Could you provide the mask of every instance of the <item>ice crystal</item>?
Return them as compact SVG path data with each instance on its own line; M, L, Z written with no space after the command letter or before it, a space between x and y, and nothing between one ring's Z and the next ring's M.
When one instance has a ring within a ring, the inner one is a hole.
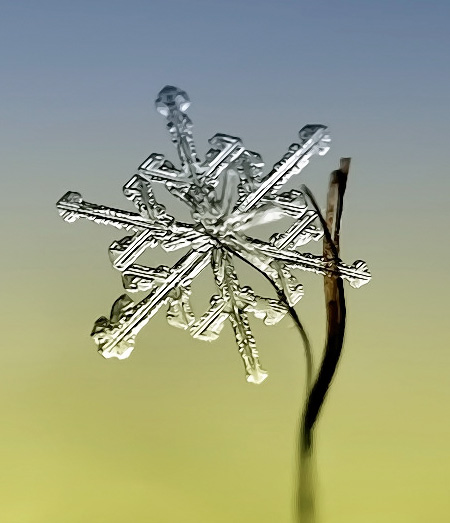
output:
M180 160L181 170L159 154L153 154L141 164L136 173L123 188L124 196L132 201L138 212L131 212L86 202L77 192L68 192L56 203L60 214L68 223L83 218L129 231L134 234L113 242L109 250L112 266L121 272L124 287L128 292L147 291L146 297L136 303L126 294L119 297L114 304L109 318L101 317L95 322L92 335L103 357L127 358L133 349L137 333L163 305L167 305L167 320L170 325L188 330L194 338L211 341L218 337L226 321L230 321L249 382L261 383L268 374L261 368L255 341L249 322L249 314L263 320L266 325L276 324L302 296L303 289L293 272L298 269L323 274L336 271L355 288L369 282L370 274L364 261L356 261L351 266L340 262L337 266L319 256L299 252L297 248L323 236L316 211L308 208L303 193L298 190L282 191L287 181L302 171L312 156L327 154L330 141L326 126L320 125L306 125L299 133L299 141L291 145L287 152L268 174L263 175L263 163L259 155L246 149L239 138L218 133L209 140L211 147L202 163L198 157L192 134L192 122L185 112L190 104L187 94L176 87L166 86L157 96L156 109L169 120L167 126ZM270 299L256 295L251 288L240 284L233 263L236 256L266 275L284 299ZM190 305L191 283L206 266L211 266L218 291L210 300L210 308L197 320ZM164 184L170 193L189 206L193 223L179 223L155 198L152 187L154 183ZM189 247L189 251L172 267L164 266L154 268L135 263L144 250L160 246L167 252ZM273 221L287 216L294 222L286 231L272 235L270 241L263 241L247 235L248 228Z

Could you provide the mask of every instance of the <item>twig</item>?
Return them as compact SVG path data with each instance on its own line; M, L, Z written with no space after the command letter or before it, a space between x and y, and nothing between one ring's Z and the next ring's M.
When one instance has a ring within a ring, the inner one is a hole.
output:
M337 269L340 247L340 224L343 207L343 198L346 186L350 163L350 158L341 158L340 169L331 173L327 201L326 219L323 218L313 196L307 188L303 188L319 215L324 231L325 240L323 246L323 255L336 272L324 275L324 286L327 323L327 335L323 358L315 381L310 391L306 401L301 422L299 453L301 464L299 473L300 481L297 504L297 514L303 523L309 523L315 521L315 504L313 470L313 442L314 428L338 365L343 345L346 320L346 311L343 281L338 275Z

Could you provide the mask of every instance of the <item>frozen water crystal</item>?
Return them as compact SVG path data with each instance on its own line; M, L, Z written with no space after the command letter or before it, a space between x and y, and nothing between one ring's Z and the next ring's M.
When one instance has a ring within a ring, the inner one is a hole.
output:
M187 110L190 104L189 98L186 92L178 88L171 86L165 86L160 92L155 102L155 106L160 113L168 118L170 111L179 111L183 113Z
M133 234L111 243L109 253L113 267L121 272L124 288L130 292L144 291L149 293L136 304L126 293L117 299L112 308L110 318L101 317L96 322L91 333L103 357L127 358L133 349L137 333L163 305L167 305L167 320L170 325L188 330L194 338L211 341L218 337L226 322L230 321L244 366L248 382L261 383L268 374L261 368L256 343L249 324L249 314L263 320L266 325L274 325L289 311L285 301L257 296L250 287L240 285L232 260L236 256L267 276L290 306L294 306L303 295L303 289L294 272L300 270L323 274L336 272L356 288L370 281L370 274L365 262L357 261L350 265L339 262L337 267L319 256L298 252L298 247L321 239L323 234L316 212L308 208L303 193L297 190L282 191L287 181L300 173L314 155L323 155L328 151L330 138L324 125L307 125L300 130L298 143L293 144L267 175L263 175L263 162L258 154L246 149L239 138L219 133L209 140L211 147L202 163L197 155L192 133L192 123L186 113L190 103L187 93L175 87L165 86L157 97L156 108L168 121L167 126L181 162L180 170L159 154L152 154L141 165L123 189L124 194L136 207L137 213L85 202L79 193L69 192L56 203L60 214L68 223L82 218L128 231ZM206 266L211 266L218 292L210 301L210 308L197 320L190 305L191 283ZM154 183L164 184L168 190L190 208L192 223L179 223L155 198L152 187ZM173 266L147 267L136 262L145 250L159 246L168 252L188 247L189 251ZM257 240L246 233L251 227L289 217L293 223L286 231L273 234L270 241Z

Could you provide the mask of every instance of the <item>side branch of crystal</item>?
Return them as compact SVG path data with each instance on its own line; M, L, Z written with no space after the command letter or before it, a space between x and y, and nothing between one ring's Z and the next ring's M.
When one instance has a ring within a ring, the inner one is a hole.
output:
M124 196L137 208L137 213L85 202L79 193L69 191L57 203L58 210L64 221L73 222L80 218L122 229L130 234L115 241L109 246L109 255L113 268L120 272L125 290L131 293L146 292L147 296L135 302L125 293L114 302L109 318L101 317L95 323L92 335L103 357L124 359L132 353L137 334L163 305L167 306L166 317L169 325L186 330L196 339L211 341L217 339L227 322L231 325L249 383L261 383L268 374L261 367L255 339L250 328L249 314L263 321L267 325L274 325L288 313L287 302L292 308L303 297L303 288L295 273L299 270L323 274L333 274L349 281L354 288L370 281L370 273L364 261L356 261L351 265L331 263L320 256L298 252L298 248L323 237L317 212L308 208L303 192L295 189L283 192L286 182L301 172L313 156L326 154L330 141L327 129L324 125L307 125L300 130L298 143L293 144L267 175L263 174L263 162L259 154L246 149L239 138L219 133L209 140L210 147L203 162L198 156L192 133L192 123L186 112L190 104L187 94L176 87L167 86L159 93L156 103L157 110L167 118L167 127L177 151L181 169L161 155L153 152L140 166L123 188ZM219 294L211 296L209 309L197 319L191 305L191 283L206 266L211 266ZM269 278L277 290L277 298L260 297L249 287L240 285L234 266L236 256ZM190 208L191 223L180 222L156 199L153 189L155 183L160 184ZM167 252L189 249L172 267L165 265L150 267L138 262L140 256L149 249L158 247ZM285 231L275 230L268 242L252 237L251 228L263 224L271 224L286 217L291 222Z
M272 170L264 179L260 186L253 192L238 203L237 208L241 213L249 210L261 200L267 193L271 193L275 194L279 189L283 187L292 176L300 173L303 168L309 163L309 160L314 154L323 155L328 152L330 139L325 126L321 125L307 125L299 133L300 143L291 145L288 151L279 162L275 164Z
M136 335L142 328L156 313L169 297L170 293L180 286L188 286L193 279L210 263L208 252L191 251L172 267L169 277L163 283L137 304L129 305L129 301L123 296L119 299L121 304L126 300L127 305L126 309L121 309L114 315L114 307L109 321L102 317L97 320L92 331L92 335L98 346L98 350L106 358L115 357L122 359L128 357L134 346Z

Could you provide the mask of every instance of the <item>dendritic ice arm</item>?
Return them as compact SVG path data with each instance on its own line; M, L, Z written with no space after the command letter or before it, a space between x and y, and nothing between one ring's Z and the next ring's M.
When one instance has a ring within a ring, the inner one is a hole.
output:
M268 195L277 193L280 188L284 186L291 177L299 173L309 162L309 160L314 154L323 155L329 150L329 145L330 139L325 126L321 125L306 125L299 133L300 143L291 145L288 151L279 162L275 164L272 170L262 181L258 188L239 201L236 210L244 213L260 203L262 199Z
M270 204L280 208L286 215L295 219L295 222L283 233L274 234L271 238L271 244L282 249L288 248L292 249L306 244L312 240L317 241L323 237L323 231L319 225L319 218L316 211L308 208L303 193L300 191L293 190L288 192L275 195L269 200Z
M226 303L225 308L233 328L239 352L243 361L247 377L247 381L258 384L265 380L267 376L267 372L262 369L259 362L259 357L255 340L251 331L247 314L245 310L249 304L254 300L254 297L243 292L239 285L231 260L231 256L221 248L213 250L212 257L212 267L216 283L220 291L222 300Z
M275 260L273 254L269 254L257 249L258 240L251 239L239 234L224 238L223 242L234 254L240 257L271 280L278 292L283 294L291 306L295 306L303 295L303 287L292 274L289 266L283 263L274 263Z
M188 329L195 321L195 317L192 310L190 302L191 289L187 286L178 286L169 294L169 306L166 315L166 319L171 326L183 329Z
M323 231L320 227L320 221L316 211L308 209L302 192L293 190L288 192L263 198L260 205L250 211L230 215L226 220L224 224L224 229L228 228L239 231L246 231L258 225L270 223L285 217L294 218L295 222L283 233L278 233L271 236L270 243L275 246L283 249L288 248L292 249L307 244L312 240L317 241L321 239L323 235Z
M148 291L152 291L161 285L165 283L170 274L170 267L162 265L156 268L153 268L137 264L133 264L125 269L122 273L123 285L126 290L131 292Z
M140 215L152 221L169 225L174 222L174 218L166 212L165 207L157 202L154 196L151 182L143 176L136 174L127 183L123 188L123 192L126 198L133 202L138 210Z
M262 245L261 252L273 257L275 262L285 264L292 269L298 269L312 272L322 275L336 275L349 282L352 287L358 288L369 282L371 278L371 274L366 263L361 260L354 261L351 266L340 262L334 265L326 260L321 256L318 256L307 253L300 253L296 251L282 250L269 245Z
M111 248L113 259L119 258L119 250L126 259L127 263L122 259L114 263L117 269L122 269L129 264L148 247L152 247L159 243L165 250L170 251L180 248L201 245L208 242L209 238L190 225L177 222L173 219L160 221L154 218L146 218L142 215L84 201L79 193L73 192L68 192L57 203L58 211L65 221L73 222L80 218L87 219L103 225L111 225L119 229L130 231L136 231L137 235L115 242Z
M177 148L180 160L184 171L187 176L195 181L197 172L200 170L200 162L197 155L195 145L192 134L192 122L185 112L190 105L190 101L186 92L178 88L171 86L166 86L159 93L155 103L157 110L167 118L168 122L167 126L172 138L172 140Z
M200 167L197 177L203 184L214 187L219 183L218 179L221 174L232 165L240 159L246 152L240 139L235 137L223 134L216 134L209 141L211 148L206 154L206 158ZM145 179L157 183L164 183L170 191L185 201L185 193L188 192L193 182L184 173L176 168L160 154L153 153L141 164L138 170L139 175Z
M176 146L183 169L182 173L176 170L160 155L152 155L140 166L139 173L143 176L157 182L163 182L171 193L185 202L191 207L195 221L215 220L223 212L213 189L218 185L220 175L232 169L238 174L241 183L239 191L244 189L251 190L261 174L262 161L259 155L245 149L240 139L235 137L223 134L217 134L208 141L212 147L207 153L205 161L200 163L196 151L192 135L192 122L185 113L190 104L186 93L180 89L172 86L167 86L160 91L156 103L157 110L167 118L169 131Z
M190 329L191 335L195 338L206 341L212 341L218 338L229 315L227 302L220 296L214 295L210 301L210 308ZM266 325L275 325L287 314L288 310L286 306L277 299L264 298L256 295L249 286L242 287L241 298L242 303L246 303L245 310L247 313L251 313L257 318L263 320Z
M224 239L228 245L252 265L258 268L276 281L280 268L289 271L296 269L312 272L322 275L327 275L335 274L348 281L352 287L358 288L370 281L371 275L366 263L360 260L355 261L351 266L340 262L336 266L331 263L326 261L322 256L313 255L308 253L300 253L294 250L282 249L268 243L256 239L252 239L239 235L235 235L232 237ZM292 299L289 299L291 305L295 305ZM289 289L294 282L293 280L287 289Z
M166 266L159 266L157 269L136 264L126 268L122 274L123 284L125 289L131 292L146 291L152 291L164 284L167 279L170 275L171 269ZM189 286L180 286L170 292L167 300L169 304L168 310L166 315L168 323L175 327L186 329L196 321L190 305L190 297L191 291Z
M146 297L138 303L131 305L124 295L118 299L119 312L111 315L110 321L103 317L95 323L92 336L97 344L99 352L106 358L115 357L122 359L128 357L133 349L136 335L142 328L156 313L166 301L178 286L188 286L193 279L210 263L210 255L211 245L206 245L203 251L196 251L192 250L180 259L178 263L173 266L168 277L163 284L156 288ZM126 309L120 306L126 302ZM113 305L113 313L115 310Z
M161 233L161 228L156 224L150 222L138 214L113 208L86 202L79 193L75 192L69 191L57 202L57 206L60 216L66 221L71 223L80 218L84 218L103 225L110 225L119 229L139 231L144 230L148 230L156 234Z
M271 239L271 244L278 248L284 249L288 248L293 249L306 244L311 240L318 241L323 237L323 231L312 223L317 220L317 216L316 211L306 210L288 230L283 233L273 235Z
M239 138L221 133L218 133L207 141L212 147L206 154L205 161L201 164L204 171L202 175L205 183L210 184L215 187L217 185L219 176L233 165L238 169L243 163L250 153L245 148ZM261 163L260 157L258 158Z

